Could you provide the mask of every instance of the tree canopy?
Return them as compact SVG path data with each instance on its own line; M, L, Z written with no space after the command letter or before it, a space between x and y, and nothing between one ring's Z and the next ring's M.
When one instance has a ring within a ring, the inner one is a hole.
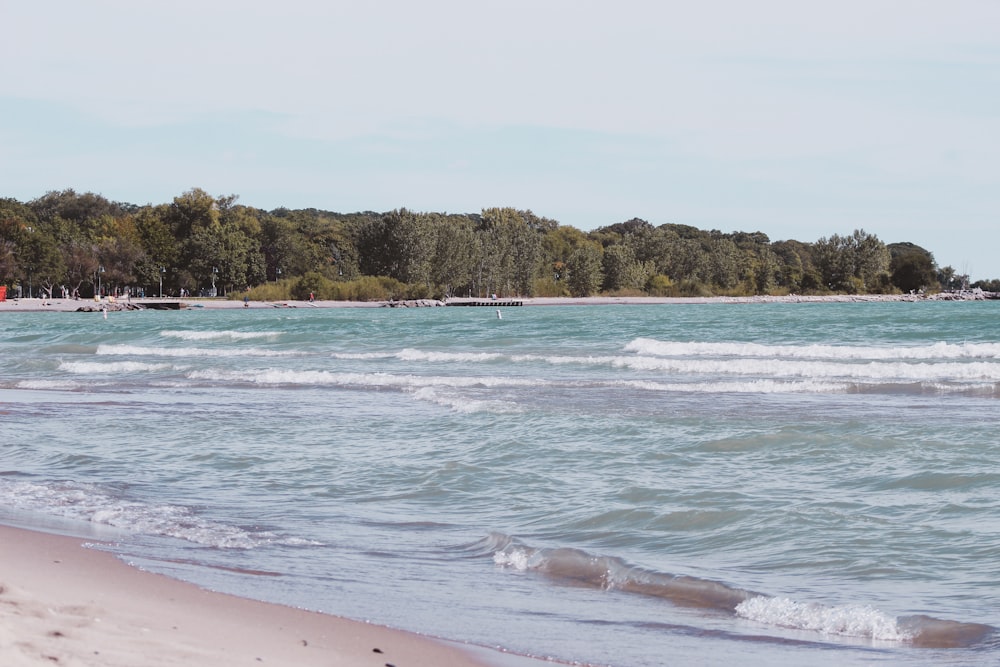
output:
M151 295L179 293L221 295L266 290L274 299L312 292L323 298L369 299L462 296L582 296L600 293L626 295L724 295L910 292L968 286L968 276L958 276L952 267L937 268L932 253L909 242L886 243L861 229L828 236L811 243L795 240L772 241L761 231L726 233L673 223L658 225L636 217L586 232L522 209L486 208L477 213L457 214L408 211L339 213L313 209L267 211L240 204L236 195L215 196L195 187L165 203L140 206L110 201L98 194L55 190L29 202L0 198L0 283L36 294L64 287L85 296L124 290Z

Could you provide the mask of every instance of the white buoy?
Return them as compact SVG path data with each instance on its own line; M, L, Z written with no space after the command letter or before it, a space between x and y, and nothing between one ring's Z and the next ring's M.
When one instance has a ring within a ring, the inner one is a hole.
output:
M497 317L498 319L502 319L502 315L501 310L497 309L496 311Z

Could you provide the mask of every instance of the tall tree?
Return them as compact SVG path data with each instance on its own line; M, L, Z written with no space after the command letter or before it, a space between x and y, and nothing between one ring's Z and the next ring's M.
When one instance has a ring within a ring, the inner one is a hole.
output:
M629 290L640 290L654 271L651 262L645 263L638 260L631 245L627 243L619 243L608 247L604 249L602 261L604 282L603 286L606 291Z
M471 286L474 269L480 250L472 221L466 216L454 215L440 220L436 226L436 243L434 257L432 264L432 279L435 284L441 286L445 295L459 294L460 288Z
M904 292L914 292L938 285L936 266L932 254L923 248L912 243L906 242L889 244L887 248L891 256L889 269L891 274L891 283Z
M570 292L573 296L580 297L590 296L598 291L603 281L602 268L602 259L603 251L599 243L589 242L578 247L570 257L567 266L569 275L568 280Z
M532 293L534 279L537 274L542 255L541 238L542 230L528 225L535 217L512 208L492 208L483 210L477 232L482 253L480 267L481 286L488 292L507 294L515 293L525 295Z

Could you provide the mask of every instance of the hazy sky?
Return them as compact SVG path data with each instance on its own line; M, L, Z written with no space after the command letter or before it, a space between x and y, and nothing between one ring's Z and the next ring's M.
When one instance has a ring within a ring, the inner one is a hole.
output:
M937 261L978 278L1000 277L1000 0L757 0L660 1L384 0L239 0L5 0L0 6L0 60L0 196L27 201L65 187L137 204L163 203L195 186L263 209L313 207L342 212L398 209L460 213L511 205L586 230L639 216L655 225L672 222L725 231L764 231L773 241L791 238L806 241L863 228L887 242L912 241L934 252Z

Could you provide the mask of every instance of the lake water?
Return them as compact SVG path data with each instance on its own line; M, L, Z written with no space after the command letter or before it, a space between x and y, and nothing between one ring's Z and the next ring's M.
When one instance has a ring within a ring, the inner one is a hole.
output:
M0 520L101 539L129 562L216 589L530 655L588 664L639 667L667 664L963 665L999 659L1000 595L1000 304L923 302L520 307L494 308L296 308L89 313L3 313L0 319Z

